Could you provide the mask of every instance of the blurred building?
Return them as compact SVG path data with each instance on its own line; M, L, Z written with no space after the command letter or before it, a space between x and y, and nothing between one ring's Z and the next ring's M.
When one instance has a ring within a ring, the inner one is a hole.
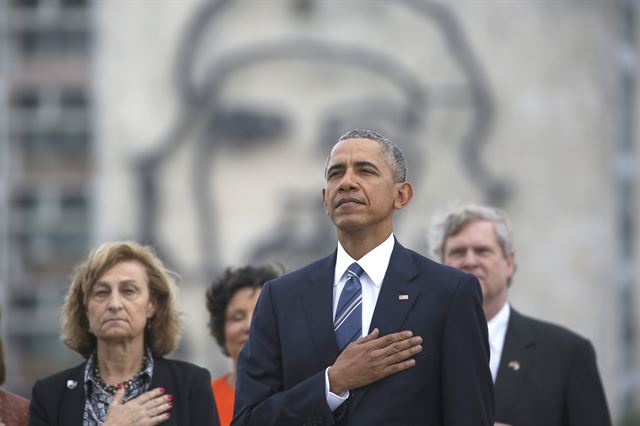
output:
M514 305L523 312L570 327L593 341L610 404L616 420L640 405L638 332L640 258L638 213L638 2L634 0L479 2L407 1L229 0L149 1L15 0L0 2L0 300L6 309L1 326L12 368L8 385L26 395L34 379L78 361L59 341L57 316L72 265L92 247L105 240L134 238L153 245L180 278L181 306L185 314L185 339L175 355L207 366L217 375L228 367L206 328L204 288L225 266L272 262L292 269L332 251L336 238L319 200L324 160L336 138L349 128L368 127L382 131L405 148L416 193L412 205L397 217L397 236L402 243L424 253L428 217L450 203L483 202L503 206L514 220L519 268L511 291Z
M80 0L13 0L0 2L0 292L4 313L2 327L8 358L8 384L24 394L28 392L34 379L70 363L70 353L59 342L58 307L67 285L71 268L85 253L91 241L92 229L91 222L94 138L92 99L93 16L89 2Z

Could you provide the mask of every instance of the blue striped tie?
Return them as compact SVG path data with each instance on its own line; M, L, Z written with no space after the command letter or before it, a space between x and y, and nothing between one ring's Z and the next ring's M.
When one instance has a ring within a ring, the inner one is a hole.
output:
M334 326L336 337L340 350L342 350L352 341L360 337L362 326L362 290L359 278L364 271L357 263L353 263L347 270L348 278L340 295L336 311L334 322Z

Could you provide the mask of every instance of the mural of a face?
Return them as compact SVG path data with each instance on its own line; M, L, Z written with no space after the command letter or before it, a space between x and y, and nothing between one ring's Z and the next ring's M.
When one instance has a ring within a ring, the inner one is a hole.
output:
M421 182L425 177L429 141L444 135L450 143L457 144L466 159L465 169L487 198L499 203L502 191L477 159L492 118L491 101L480 70L453 16L443 6L424 2L332 2L283 0L275 2L235 1L205 2L195 10L176 58L176 81L182 110L161 145L140 162L140 176L143 184L142 239L157 246L170 261L210 277L226 264L250 262L280 262L289 270L326 254L335 244L335 233L323 210L319 194L323 183L323 167L328 153L342 133L353 128L369 128L385 134L402 147L408 159L411 181ZM192 252L171 248L177 240L191 242ZM164 173L177 162L183 162L186 174ZM446 122L456 123L456 130L448 131Z

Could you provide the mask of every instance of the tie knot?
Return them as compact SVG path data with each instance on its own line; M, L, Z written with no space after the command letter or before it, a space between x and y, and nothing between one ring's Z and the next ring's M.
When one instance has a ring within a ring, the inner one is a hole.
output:
M364 271L358 264L359 263L353 262L349 267L347 271L348 275L350 276L354 276L358 278L362 275Z

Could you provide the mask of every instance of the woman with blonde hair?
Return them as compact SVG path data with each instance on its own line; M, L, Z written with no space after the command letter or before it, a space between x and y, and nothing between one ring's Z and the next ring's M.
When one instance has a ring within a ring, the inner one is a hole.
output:
M217 414L210 386L210 376L207 370L185 362L163 358L176 347L180 333L180 319L175 307L175 285L171 276L151 248L131 241L105 243L90 254L88 258L77 266L62 308L62 340L68 347L82 355L87 360L78 366L58 373L37 382L33 388L29 424L33 426L45 425L122 426L130 425L143 426L160 424L189 425L217 425Z

